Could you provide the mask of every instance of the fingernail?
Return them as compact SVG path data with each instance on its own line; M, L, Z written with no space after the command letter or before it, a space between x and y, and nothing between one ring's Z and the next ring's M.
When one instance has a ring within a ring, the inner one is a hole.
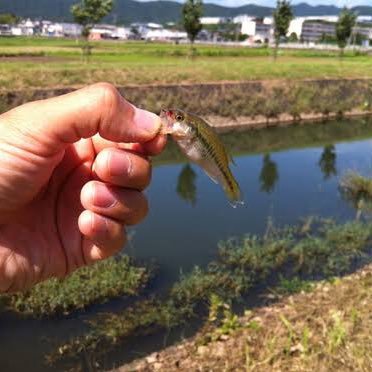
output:
M94 185L93 202L94 205L100 208L108 208L113 207L116 203L116 199L110 190L105 186L98 183Z
M132 162L130 156L124 151L115 150L110 152L109 151L108 160L108 169L110 173L111 176L115 177L122 176L126 174L129 175L132 171Z
M161 121L160 117L155 114L148 111L136 108L135 109L134 122L136 126L149 133L154 135L158 133L161 125Z

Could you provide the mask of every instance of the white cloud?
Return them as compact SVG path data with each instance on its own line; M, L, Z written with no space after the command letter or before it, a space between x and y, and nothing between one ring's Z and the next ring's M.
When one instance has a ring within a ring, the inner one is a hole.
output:
M254 1L254 0L250 1L244 0L205 0L205 2L212 3L225 6L238 6L255 3L256 5L269 6L273 7L276 3L276 0L265 0L257 1L259 0ZM307 1L307 3L310 5L335 5L341 7L346 6L350 7L358 5L372 5L370 0L317 0L313 1ZM297 4L303 2L307 0L292 0L292 4Z
M294 4L302 3L306 3L313 6L320 5L334 5L340 7L346 6L351 7L359 5L367 5L372 6L371 0L307 0L292 0L291 3ZM274 7L276 3L276 0L202 0L206 3L213 3L219 5L231 7L235 7L249 4L253 4L257 5ZM182 3L185 0L170 0ZM136 0L139 1L158 1L156 0Z

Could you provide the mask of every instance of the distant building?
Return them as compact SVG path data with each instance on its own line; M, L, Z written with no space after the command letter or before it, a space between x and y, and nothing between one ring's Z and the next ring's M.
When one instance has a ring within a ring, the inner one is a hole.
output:
M92 40L112 39L117 30L117 27L112 25L104 25L98 24L100 25L95 25L91 30L89 35L89 39Z
M256 22L255 18L247 15L241 15L234 18L233 21L235 24L239 24L241 25L240 32L242 34L250 36L254 36L256 32Z
M226 22L226 18L224 17L201 17L200 20L201 24L204 25L218 25L218 24Z
M0 24L0 36L11 36L12 34L12 27L11 29L10 25L4 24Z
M324 36L335 36L335 26L336 26L335 22L331 22L322 20L304 20L302 27L301 36L301 40L308 43L314 43L319 41Z
M251 17L247 15L241 15L234 18L233 22L241 25L240 29L240 33L248 36L251 43L263 42L269 42L272 38L273 32L272 19L268 17L263 18L259 18Z
M305 42L314 43L319 42L323 36L328 36L335 37L337 17L324 17L321 19L305 19L302 25L301 36L301 40ZM357 23L353 30L353 35L360 35L366 39L366 41L372 40L372 21L371 17L364 16L366 17L357 17Z
M178 41L187 39L187 34L186 32L182 32L165 29L159 29L157 30L151 30L146 34L145 39L151 41Z
M299 41L301 39L303 24L306 18L302 17L297 17L292 20L291 21L289 26L287 35L296 34L296 35Z
M82 30L82 26L74 23L55 23L48 21L41 21L41 35L51 37L65 37L76 38L81 36Z
M25 20L23 20L23 21L16 25L11 27L11 34L15 36L33 36L35 33L35 28L36 26L34 22L33 22L29 19Z
M262 21L257 19L256 24L255 42L259 41L269 43L273 36L273 26L269 19L263 19Z

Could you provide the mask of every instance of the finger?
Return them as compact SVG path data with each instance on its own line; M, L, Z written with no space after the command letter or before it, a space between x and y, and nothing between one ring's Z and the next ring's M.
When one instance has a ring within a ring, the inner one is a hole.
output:
M158 135L150 141L143 143L117 143L110 141L106 140L97 134L93 139L93 143L96 154L100 152L104 149L110 147L114 147L133 151L146 156L154 156L160 154L163 150L165 146L167 141L167 137L163 135Z
M161 123L160 118L155 114L137 108L125 100L112 85L105 83L99 83L65 95L46 100L31 103L18 107L7 113L5 122L9 122L16 132L27 137L29 146L37 142L39 152L42 147L44 156L54 154L65 148L69 144L73 143L83 138L89 138L98 133L105 139L116 142L143 143L151 140L158 134Z
M126 243L126 234L123 225L118 222L87 210L84 210L80 216L78 222L80 231L85 237L89 239L83 246L85 260L88 263L104 259L118 252Z
M144 189L149 185L151 178L151 165L149 160L140 155L127 151L115 148L107 148L100 152L97 156L93 164L93 168L94 172L99 179L107 183L118 186L140 190Z
M148 212L148 203L146 197L141 192L134 190L122 189L115 187L96 181L91 181L84 186L81 192L81 201L84 208L100 215L114 219L127 225L133 225L138 223L144 219Z
M143 150L143 154L146 155L152 156L160 154L163 150L165 146L167 141L167 137L163 135L159 135L157 136L151 140L142 144L139 144L142 146Z

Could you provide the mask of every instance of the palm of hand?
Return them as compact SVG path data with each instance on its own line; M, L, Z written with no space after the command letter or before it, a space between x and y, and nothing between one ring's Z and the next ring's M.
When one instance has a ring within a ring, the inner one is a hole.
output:
M16 290L40 281L53 276L63 277L68 273L81 266L88 263L86 252L92 248L93 242L81 234L77 221L83 209L80 199L80 193L83 185L93 178L91 170L95 156L95 152L92 140L82 140L66 149L62 160L51 174L47 164L39 175L33 180L25 180L25 186L33 182L34 199L23 201L22 189L14 191L10 198L24 203L18 208L10 222L0 227L0 255L2 259L3 271L8 279L8 283L2 283L3 290ZM47 183L42 181L48 179ZM29 173L25 169L25 174Z

